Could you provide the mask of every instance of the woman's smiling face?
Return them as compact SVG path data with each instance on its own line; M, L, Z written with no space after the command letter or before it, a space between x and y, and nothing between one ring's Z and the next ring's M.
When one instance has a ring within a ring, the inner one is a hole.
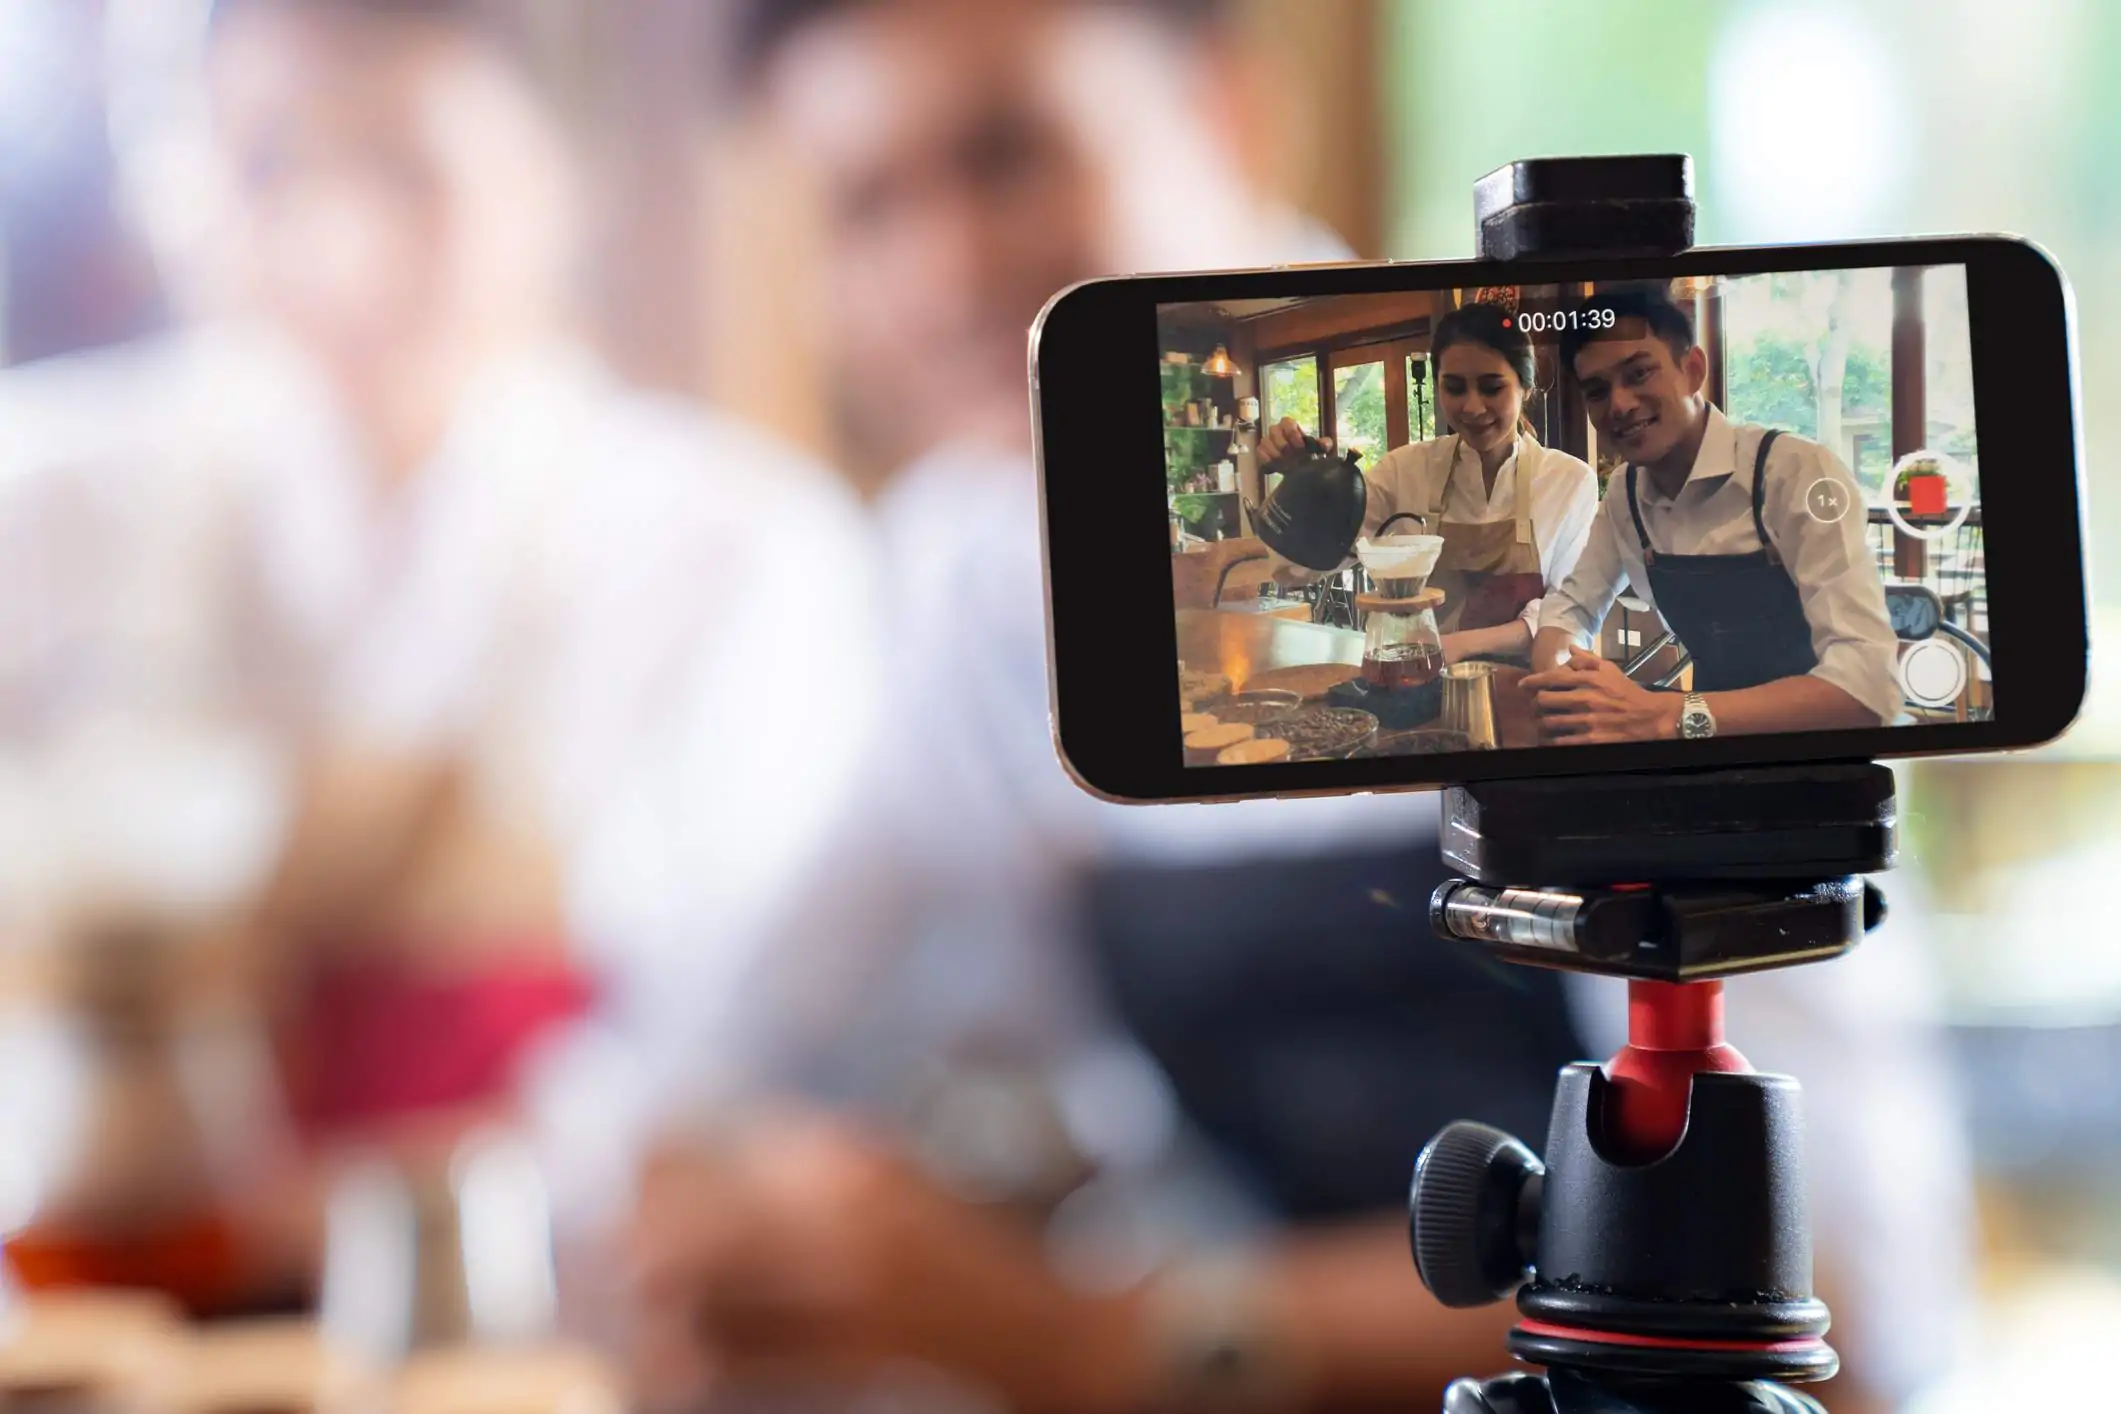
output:
M1439 407L1452 429L1478 452L1486 452L1512 440L1521 415L1526 391L1515 370L1500 353L1475 341L1452 342L1437 358Z

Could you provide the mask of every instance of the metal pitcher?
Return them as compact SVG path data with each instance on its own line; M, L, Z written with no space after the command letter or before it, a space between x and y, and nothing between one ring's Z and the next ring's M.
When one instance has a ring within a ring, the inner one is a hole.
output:
M1493 696L1496 664L1483 661L1467 661L1448 665L1442 676L1443 691L1440 725L1446 730L1463 733L1472 749L1495 749L1497 744Z

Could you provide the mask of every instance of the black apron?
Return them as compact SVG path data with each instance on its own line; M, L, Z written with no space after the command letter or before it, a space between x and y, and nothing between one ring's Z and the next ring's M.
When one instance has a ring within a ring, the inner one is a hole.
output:
M1810 673L1818 665L1810 628L1798 590L1766 532L1763 516L1767 457L1779 431L1764 433L1755 459L1752 515L1761 550L1744 554L1685 555L1661 553L1652 547L1639 510L1636 465L1627 466L1628 501L1657 610L1692 659L1694 692L1733 691Z
M1460 1117L1493 1123L1543 1149L1557 1069L1584 1056L1556 972L1499 964L1471 946L1438 940L1428 926L1428 897L1446 875L1433 838L1417 836L1389 846L1250 857L1221 866L1109 866L1089 884L1089 929L1106 996L1134 1036L1167 1072L1183 1110L1262 1200L1287 1221L1323 1220L1402 1210L1418 1150L1444 1125Z

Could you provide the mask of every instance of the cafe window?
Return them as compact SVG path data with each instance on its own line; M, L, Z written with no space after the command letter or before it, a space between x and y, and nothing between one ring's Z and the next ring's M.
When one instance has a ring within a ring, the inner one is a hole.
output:
M1334 367L1333 374L1336 448L1341 449L1359 452L1363 466L1373 465L1387 446L1387 432L1385 363L1381 358Z
M1261 370L1262 402L1261 416L1265 422L1277 422L1283 418L1291 418L1308 431L1320 427L1320 391L1317 357L1307 355L1265 363Z
M1414 367L1426 368L1423 346L1412 337L1328 344L1306 352L1266 358L1261 364L1262 416L1270 422L1290 416L1309 433L1330 435L1339 449L1358 451L1364 465L1372 465L1392 448L1435 435L1433 392L1426 377L1416 380Z
M1785 272L1726 280L1720 290L1725 410L1732 419L1782 429L1823 443L1848 465L1869 497L1880 497L1892 464L1891 389L1892 271L1885 269Z

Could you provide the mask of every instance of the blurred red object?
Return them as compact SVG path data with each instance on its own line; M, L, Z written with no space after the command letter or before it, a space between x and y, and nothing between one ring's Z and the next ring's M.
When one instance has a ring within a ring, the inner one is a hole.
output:
M313 984L305 1014L288 1043L287 1078L290 1104L297 1126L312 1137L505 1098L514 1086L516 1069L530 1047L554 1027L584 1012L594 998L590 982L547 948L531 945L520 950L528 956L445 975L424 974L390 961L363 961L336 965Z
M248 1283L244 1248L232 1223L218 1214L206 1212L135 1230L109 1228L70 1230L65 1222L36 1223L6 1239L4 1250L8 1267L18 1281L29 1290L53 1290L85 1286L161 1292L180 1303L194 1318L223 1314L242 1304Z
M1948 512L1948 486L1946 478L1939 474L1927 473L1908 477L1907 491L1911 513L1920 516L1942 516Z

